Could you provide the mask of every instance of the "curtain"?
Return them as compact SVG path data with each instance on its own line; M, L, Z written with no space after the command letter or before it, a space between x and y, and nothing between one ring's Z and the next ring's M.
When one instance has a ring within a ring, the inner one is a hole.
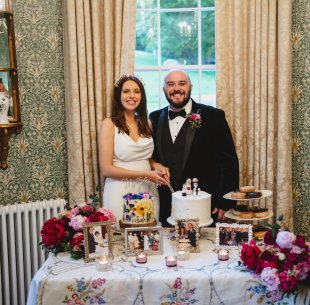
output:
M111 113L111 99L114 83L121 74L133 73L134 67L135 34L136 14L136 0L115 0L111 1L101 0L67 0L63 2L64 41L65 86L67 142L68 170L68 195L71 203L85 200L91 194L95 191L96 186L100 184L100 177L97 152L97 136L101 121Z
M286 224L291 230L293 226L291 146L291 46L292 6L291 0L257 0L253 1L235 0L216 0L216 44L217 88L217 105L225 111L234 137L240 164L240 185L254 185L261 189L268 189L273 191L273 196L267 199L266 206L277 215L283 215Z

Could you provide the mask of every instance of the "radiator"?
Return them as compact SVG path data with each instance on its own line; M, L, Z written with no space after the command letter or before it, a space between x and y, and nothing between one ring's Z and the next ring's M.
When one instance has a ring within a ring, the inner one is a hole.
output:
M64 199L58 199L54 200L48 200L12 205L0 206L0 300L0 304L7 305L25 305L28 291L33 276L46 259L46 254L39 244L41 240L40 231L43 224L47 219L57 215L64 207L66 203Z

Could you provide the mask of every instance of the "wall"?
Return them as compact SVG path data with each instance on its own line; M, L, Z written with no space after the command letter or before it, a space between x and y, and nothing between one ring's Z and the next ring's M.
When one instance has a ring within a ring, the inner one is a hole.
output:
M67 169L64 94L63 47L62 22L62 0L16 0L14 6L14 17L17 51L17 66L18 70L23 128L22 133L11 137L8 161L10 167L6 170L0 170L0 204L8 204L54 198L67 196Z
M310 0L294 0L293 5L293 71L292 102L292 126L293 138L292 142L293 174L294 208L295 215L294 217L295 231L304 234L310 241L310 233L309 229L310 225L310 144Z

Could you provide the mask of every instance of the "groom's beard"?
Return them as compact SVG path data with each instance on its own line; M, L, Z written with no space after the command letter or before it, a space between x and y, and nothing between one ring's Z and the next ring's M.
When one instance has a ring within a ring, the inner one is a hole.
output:
M164 89L164 93L166 98L170 105L176 109L180 109L184 108L186 104L187 104L190 99L191 94L191 90L190 89L186 95L185 94L183 90L178 90L172 91L169 95ZM169 97L174 94L180 94L184 95L184 100L181 102L176 103Z

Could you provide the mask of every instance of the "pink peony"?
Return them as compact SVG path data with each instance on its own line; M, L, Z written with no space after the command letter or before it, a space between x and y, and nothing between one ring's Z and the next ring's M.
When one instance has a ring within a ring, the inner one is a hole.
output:
M278 272L276 268L267 267L263 269L260 275L261 280L266 284L267 288L268 291L272 291L277 290L280 283L280 281L278 277Z
M296 276L298 280L306 280L309 275L310 277L310 265L306 262L301 262L294 266L294 273Z
M72 217L70 222L69 225L76 231L82 230L83 228L83 223L85 222L86 218L86 217L81 215L77 215L77 216Z
M290 249L293 247L293 243L296 238L296 237L293 233L286 231L279 231L276 238L276 242L280 248L286 248Z
M110 220L112 224L115 224L116 220L116 218L112 212L111 210L110 210L102 207L97 210L98 211L105 215L108 219L109 220Z

